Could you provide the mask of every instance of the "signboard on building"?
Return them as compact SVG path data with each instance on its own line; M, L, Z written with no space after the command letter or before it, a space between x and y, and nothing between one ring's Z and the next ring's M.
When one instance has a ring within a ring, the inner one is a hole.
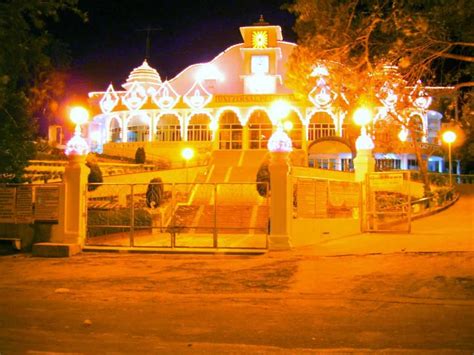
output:
M402 190L404 183L403 173L374 173L368 175L369 183L371 191L393 191L398 192Z
M277 100L295 101L294 95L280 95L262 94L257 95L214 95L212 103L232 104L239 103L271 103Z

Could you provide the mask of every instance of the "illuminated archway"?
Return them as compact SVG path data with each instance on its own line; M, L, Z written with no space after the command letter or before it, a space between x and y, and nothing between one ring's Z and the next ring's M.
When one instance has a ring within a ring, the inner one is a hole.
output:
M267 149L267 143L272 134L273 130L273 125L268 115L265 111L261 110L254 110L251 114L248 120L247 125L249 132L249 149Z
M355 147L351 146L345 139L338 137L324 137L316 140L311 143L308 148L308 166L322 169L349 171L353 170L353 158L355 155Z
M149 117L142 114L137 114L139 115L134 115L128 118L126 126L127 126L127 142L144 142L149 140L149 132L150 128L149 121Z
M212 136L212 132L210 129L209 125L211 121L211 117L208 114L202 113L198 114L191 115L187 129L187 141L210 141Z
M156 128L156 141L181 141L181 136L180 123L178 117L174 114L162 114L159 118Z
M223 112L222 112L219 118L219 149L228 150L238 149L242 149L242 136L243 128L236 113L232 111L228 110Z
M121 131L122 131L120 122L118 118L113 116L110 120L109 127L109 136L108 141L111 142L120 142L122 141L121 136Z
M333 119L330 114L324 111L319 111L314 113L309 121L308 130L308 141L313 141L322 138L327 137L331 137L336 136L336 128Z

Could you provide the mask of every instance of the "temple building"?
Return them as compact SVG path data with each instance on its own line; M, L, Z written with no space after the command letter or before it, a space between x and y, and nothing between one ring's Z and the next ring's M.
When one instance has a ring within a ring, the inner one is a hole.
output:
M89 142L94 151L112 155L134 157L137 147L144 147L148 159L166 159L172 162L180 160L180 151L186 147L194 148L198 156L210 156L215 150L266 150L269 138L279 126L286 130L292 141L294 164L337 170L351 170L355 153L355 141L360 131L346 112L348 103L343 94L331 87L326 67L316 66L313 73L315 85L305 100L298 100L290 89L284 85L287 72L286 64L296 44L284 41L280 26L270 25L262 19L253 25L239 28L243 42L228 48L209 62L191 65L169 81L163 81L158 71L146 61L132 71L120 90L110 84L106 91L89 93L91 105L96 113L89 127ZM408 145L400 144L391 151L385 146L379 149L378 141L383 140L382 134L377 135L377 128L393 108L395 97L392 87L388 84L382 86L379 98L380 104L371 127L375 143L375 156L379 170L416 168L416 158ZM442 171L444 163L438 148L441 113L430 109L431 99L426 92L413 87L414 103L410 118L418 120L424 147L432 147L429 168L434 171ZM399 136L404 142L407 138L406 127L399 126ZM396 69L387 66L388 71ZM390 141L393 137L384 137Z

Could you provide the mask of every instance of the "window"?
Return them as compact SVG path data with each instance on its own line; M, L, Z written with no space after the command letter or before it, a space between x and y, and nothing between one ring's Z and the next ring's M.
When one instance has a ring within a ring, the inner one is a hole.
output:
M251 73L254 74L267 74L269 71L269 56L267 55L255 55L251 57Z

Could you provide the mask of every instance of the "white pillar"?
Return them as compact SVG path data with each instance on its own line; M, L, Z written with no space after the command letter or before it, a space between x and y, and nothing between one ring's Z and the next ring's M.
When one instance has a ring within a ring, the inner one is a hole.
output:
M402 154L400 155L401 161L401 169L404 170L408 170L408 155L406 154Z
M290 172L289 157L289 153L285 152L272 152L269 166L270 178L271 200L269 250L287 250L291 248L290 239L290 233L293 205L292 201L293 195Z
M88 174L90 170L85 164L85 156L73 154L69 156L69 164L65 167L64 180L64 185L61 195L59 217L58 225L53 228L52 242L67 244L75 244L83 247L86 235L87 191Z

